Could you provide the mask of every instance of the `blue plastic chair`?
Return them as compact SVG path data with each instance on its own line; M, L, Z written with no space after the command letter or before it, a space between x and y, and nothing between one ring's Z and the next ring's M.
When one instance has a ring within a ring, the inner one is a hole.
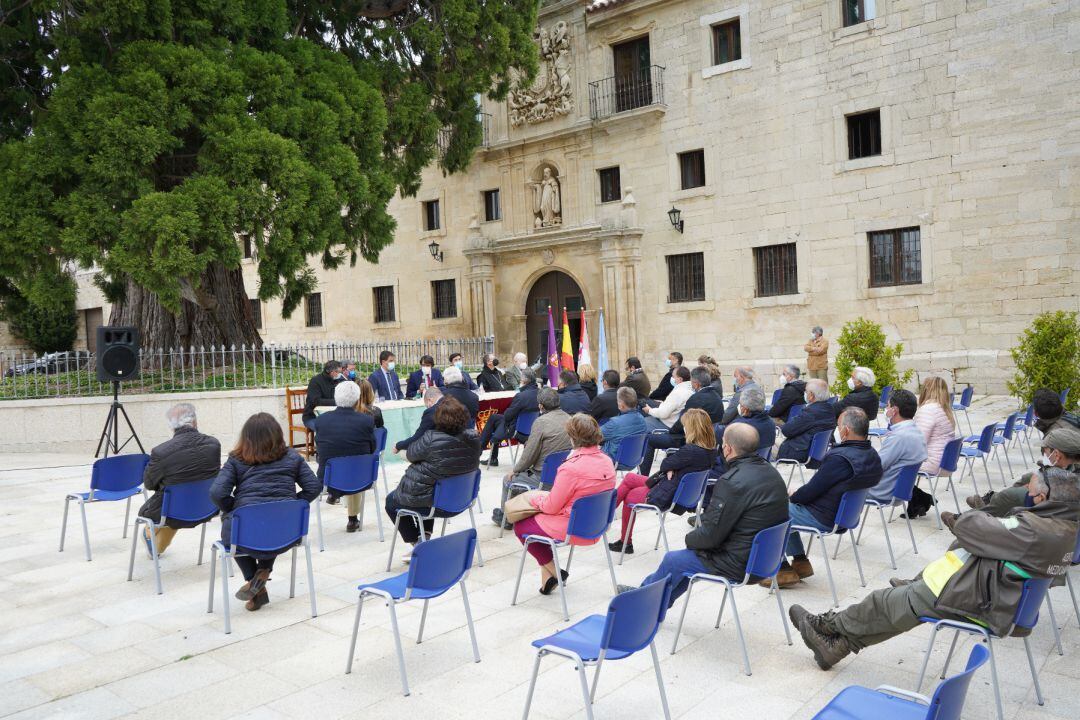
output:
M389 572L392 562L400 523L403 517L412 517L418 525L421 541L414 547L417 547L428 539L424 527L424 521L433 519L441 514L442 519L440 536L444 536L449 518L467 511L472 529L476 529L475 517L472 509L478 497L482 472L478 469L472 472L441 479L436 482L432 506L425 515L416 510L405 508L398 510L395 517L394 531L386 568ZM483 567L484 563L478 542L475 548L478 566Z
M843 494L834 521L834 527L828 531L823 531L811 526L791 525L791 532L808 533L810 537L806 547L807 556L814 538L821 539L823 555L835 607L839 607L838 598L829 560L829 555L824 538L831 536L837 536L836 548L833 554L833 560L838 556L843 533L850 537L862 588L866 585L857 546L853 532L858 527L861 514L869 489L849 490Z
M313 503L316 509L319 538L320 553L325 551L324 531L321 513L322 497L332 489L342 496L354 495L370 489L374 492L376 515L380 543L384 541L382 514L379 510L382 506L377 486L381 456L376 453L367 455L343 456L329 459L324 466L323 490ZM362 530L364 506L363 505L358 519Z
M97 459L93 465L89 492L71 493L65 497L64 509L59 548L60 553L64 550L69 507L70 501L75 500L78 504L81 516L86 558L88 562L92 560L91 549L86 518L85 506L91 503L127 500L126 505L122 539L127 537L131 503L131 498L140 493L146 498L146 492L142 485L143 472L149 461L149 454L127 454Z
M1066 583L1068 587L1074 609L1075 616L1078 626L1080 626L1080 602L1078 602L1077 594L1073 582L1072 576L1066 569ZM1071 562L1073 566L1080 564L1080 533L1078 533L1077 541L1074 550Z
M988 489L992 488L992 484L987 457L995 453L998 444L997 423L991 423L985 426L979 436L970 436L964 439L964 445L961 449L961 457L965 463L964 472L970 472L971 479L976 494L980 495L974 471L974 464L976 459L981 459L987 479ZM975 444L971 446L973 440ZM1000 458L998 462L1000 468Z
M1061 391L1059 396L1061 404L1064 406L1066 405L1070 392L1071 388L1068 387Z
M970 417L968 411L972 403L974 388L969 385L963 390L959 401L952 404L952 410L955 412L963 411L968 422L969 428L969 433L973 433Z
M625 473L638 468L643 461L646 451L646 444L649 433L640 433L625 437L620 441L614 464L621 480Z
M850 686L844 689L814 716L814 720L850 720L854 718L874 718L880 720L960 720L967 692L974 672L985 664L990 653L983 645L977 645L972 648L966 668L963 672L939 683L931 699L917 693L889 686L879 686L873 690L859 686Z
M879 412L876 418L877 428L883 430L886 428L882 428L883 415L884 411L887 406L893 390L893 385L887 385L883 387L879 396ZM874 434L872 429L870 435Z
M693 512L700 518L700 506L705 493L706 481L710 471L684 473L680 479L670 507L663 510L656 505L645 502L631 505L631 514L627 527L626 532L622 538L622 550L620 554L618 564L623 564L628 537L632 535L638 512L650 512L658 516L659 526L656 540L654 544L654 550L658 549L661 538L665 546L665 552L671 551L666 533L665 523L669 512L676 507Z
M351 673L363 605L366 595L382 598L389 611L396 649L403 692L406 697L410 694L395 606L413 600L422 600L423 604L416 644L422 642L429 600L443 595L456 584L460 587L475 662L481 662L465 582L472 565L472 557L478 543L475 527L466 530L437 538L418 544L414 550L408 572L373 583L358 584L359 595L345 673Z
M386 464L381 461L387 445L388 439L388 430L384 427L375 429L374 433L376 444L375 454L379 456L381 473L384 487L384 492L388 495L390 491L388 485L388 481L386 473Z
M608 544L607 531L614 518L617 500L615 488L576 499L572 506L566 536L562 541L545 536L537 535L527 535L524 539L517 577L511 605L516 605L517 598L528 548L531 543L544 543L551 548L556 569L556 576L565 620L569 622L569 615L565 592L565 583L562 577L562 567L559 560L558 549L569 547L569 552L566 569L568 574L571 565L575 546L569 542L571 538L594 541L600 539L606 556L613 591L618 592L611 554Z
M776 388L773 393L770 400L765 409L767 413L779 400L783 392L783 388Z
M133 530L133 538L129 562L128 582L132 580L136 550L140 537L140 525L145 525L152 538L155 530L166 525L167 519L190 523L198 523L201 527L198 558L197 565L202 565L207 523L220 512L210 497L210 489L217 476L204 480L163 487L162 507L159 522L140 516L136 517ZM157 594L163 594L160 566L160 559L155 543L152 539L149 545L154 566Z
M895 501L900 501L904 506L904 514L913 549L913 554L918 555L917 547L909 515L907 511L917 479L921 463L902 467L896 479L891 500L884 502L880 502L868 497L864 502L864 510L855 544L860 543L862 532L865 527L866 517L870 509L876 508L881 519L890 558L891 567L896 570L897 566L886 519L884 513L884 507L890 507L890 522Z
M919 478L926 478L930 485L930 493L932 497L933 506L937 515L938 528L942 530L941 511L936 497L938 484L943 479L947 481L947 487L951 492L956 506L957 514L961 514L961 510L952 475L957 471L964 438L956 438L946 444L941 457L938 474L934 476L921 471L917 474Z
M544 459L541 468L540 487L547 488L553 486L559 469L572 451L567 450L549 453ZM505 505L512 490L517 489L523 491L537 489L523 482L512 482L504 486L502 505L505 513ZM500 523L499 538L504 537L505 525L505 517L503 523Z
M805 408L805 404L800 403L792 406L789 410L788 417L788 421L796 418L803 412Z
M1003 708L992 639L1002 639L985 626L971 622L922 617L920 621L934 625L929 640L917 683L916 691L921 687L928 663L938 631L943 628L954 629L955 633L940 676L944 678L961 632L979 636L985 639L989 653L993 687L999 720L1004 720ZM1032 578L1024 581L1021 595L1008 636L1016 627L1029 629L1034 628L1038 620L1039 610L1045 599L1051 582L1051 578ZM1025 635L1023 640L1039 706L1044 704L1038 677L1030 646L1029 637Z
M507 433L509 447L512 459L516 462L518 443L522 443L527 442L528 437L531 433L533 425L539 417L539 411L520 412L516 421L514 429L512 433ZM516 443L510 443L510 438L514 439Z
M829 444L833 434L833 430L823 430L814 434L809 448L807 460L801 462L794 459L777 459L776 465L790 465L787 487L790 488L795 468L799 469L801 482L805 484L806 480L804 470L811 461L821 462L827 453Z
M756 452L761 458L771 462L771 458L773 446L769 445L758 449Z
M753 577L762 579L771 578L773 582L771 592L775 594L788 645L793 645L788 621L780 595L780 589L776 582L776 576L786 558L785 549L790 529L790 520L778 525L764 529L756 533L748 560L744 578L737 582L722 576L700 573L690 576L683 606L670 654L675 654L694 584L701 581L722 584L725 589L715 626L718 630L728 596L732 601L732 609L743 658L745 675L751 675L751 668L744 636L735 600L734 589L748 585Z
M996 425L997 434L993 437L993 457L996 459L1003 482L1003 487L1007 487L1013 476L1013 471L1011 467L1011 460L1007 452L1009 444L1014 441L1015 435L1014 431L1016 424L1020 419L1020 415L1017 411L1009 415L1004 422ZM998 448L1005 457L1009 472L1007 478L1001 466L1001 458L998 452ZM972 442L976 442L981 438L972 436L966 439Z
M1032 450L1031 455L1031 463L1034 464L1036 460L1033 450L1030 447L1031 430L1034 425L1034 409L1033 404L1029 404L1022 418L1019 414L1010 432L1011 433L1007 440L1013 440L1009 444L1018 446L1023 462L1029 461L1025 449L1025 445L1028 445L1028 450ZM1007 428L1007 422L998 424L998 430L1004 434ZM1006 453L1008 449L1008 445L1005 446ZM1023 435L1024 442L1020 442Z
M604 660L620 660L630 656L646 647L650 649L665 719L671 719L655 644L655 636L665 617L670 595L670 583L665 579L615 596L609 603L606 615L592 615L567 628L549 636L532 641L532 646L537 650L522 720L528 719L541 660L548 655L558 656L572 661L578 674L588 720L593 718L593 706L601 668ZM587 666L596 667L591 690L584 670Z
M221 588L225 633L230 634L231 630L228 579L229 560L251 551L280 554L291 548L290 598L295 597L296 561L297 546L302 545L305 551L311 612L311 617L317 617L316 599L310 545L308 539L310 504L300 499L293 499L243 506L232 511L230 539L228 545L219 540L211 546L211 567L207 613L213 613L215 577L218 552L221 560Z

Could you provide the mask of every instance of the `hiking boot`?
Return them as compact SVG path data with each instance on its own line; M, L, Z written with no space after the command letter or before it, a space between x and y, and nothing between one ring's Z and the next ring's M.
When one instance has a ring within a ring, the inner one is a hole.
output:
M266 569L259 569L256 573L252 580L244 584L234 595L238 600L250 601L261 591L263 591L269 579L271 571ZM266 602L270 602L267 597Z
M622 540L618 540L613 542L609 543L608 547L611 552L615 553L634 554L634 548L632 542L627 542L625 546L625 551Z
M255 594L252 598L245 603L245 608L249 611L256 611L265 605L269 603L268 592L264 586L259 592Z
M808 613L800 606L792 606L789 614L793 620L799 618L798 628L805 645L813 651L815 660L820 669L829 670L852 651L846 639L839 635L822 633L814 626L820 624L820 618Z
M912 584L914 580L903 579L894 577L889 580L890 586L894 588L903 587Z
M806 558L795 558L791 564L791 569L795 571L800 579L804 579L814 575L814 571L810 561Z
M359 531L360 525L358 518L349 518L346 528L346 533L353 533Z
M982 496L976 495L968 496L965 501L968 506L973 509L978 510L984 507L986 503L985 502Z

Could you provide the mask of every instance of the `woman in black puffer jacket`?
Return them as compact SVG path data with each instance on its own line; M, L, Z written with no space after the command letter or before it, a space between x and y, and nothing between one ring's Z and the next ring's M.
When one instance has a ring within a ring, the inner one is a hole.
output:
M454 398L444 396L435 407L434 429L429 430L407 448L407 458L410 464L397 488L388 495L385 505L388 516L394 521L399 509L406 508L425 514L432 508L436 483L442 479L472 472L478 470L481 451L480 442L467 409ZM400 535L405 542L415 545L419 540L419 529L414 519L405 515L399 526ZM425 534L430 537L434 522L428 519L425 523Z
M281 424L269 413L257 413L246 421L241 431L239 440L211 487L210 494L212 501L225 513L222 518L222 540L227 547L231 540L231 512L239 507L285 500L298 499L310 502L318 498L323 484L299 454L286 446ZM271 552L259 552L236 548L244 554L234 558L247 582L234 595L239 599L247 601L246 608L252 612L269 602L266 588L276 557L289 548L284 548Z

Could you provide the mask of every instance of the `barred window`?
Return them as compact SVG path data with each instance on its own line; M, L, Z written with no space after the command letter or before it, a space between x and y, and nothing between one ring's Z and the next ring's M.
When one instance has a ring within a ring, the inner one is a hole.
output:
M864 22L876 18L875 0L841 0L842 5L843 25L846 27Z
M703 186L706 184L704 150L700 149L678 154L680 168L681 186L684 190Z
M740 19L735 19L712 26L713 44L713 64L718 65L741 59L741 36Z
M849 153L849 159L855 159L881 155L881 135L880 108L869 111L851 115L846 118L847 126Z
M764 297L793 294L798 294L796 243L754 247L754 254L756 281L756 297Z
M305 318L307 327L321 327L323 324L323 317L321 297L321 293L312 293L305 296Z
M255 329L260 330L262 329L262 322L261 301L257 298L249 299L253 322Z
M373 288L374 322L379 323L394 322L396 319L395 311L394 290L394 286L381 286Z
M439 200L423 201L424 223L424 230L429 231L440 230L440 223Z
M437 319L452 318L457 317L456 290L456 281L453 279L432 281L431 285L432 291L432 305L433 311L432 318Z
M700 301L705 299L704 265L703 253L689 253L683 254L666 256L668 275L668 303Z
M880 287L922 283L921 236L919 226L900 229L880 231L868 233L870 256L870 287Z
M601 202L611 202L621 200L621 191L620 168L616 166L598 170L600 185L600 192Z
M483 192L485 221L496 221L501 219L500 191L498 189L488 190Z

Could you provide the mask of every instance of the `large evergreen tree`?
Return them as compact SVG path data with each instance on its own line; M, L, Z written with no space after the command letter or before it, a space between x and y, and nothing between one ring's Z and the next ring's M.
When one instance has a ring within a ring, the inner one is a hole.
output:
M394 193L415 194L423 168L437 160L447 173L464 169L481 138L475 96L504 97L515 73L535 73L536 0L12 0L0 12L0 274L29 297L50 292L38 279L66 261L100 268L99 282L115 305L111 322L139 325L147 346L259 343L240 270L240 235L249 237L258 261L260 299L280 298L287 317L316 285L311 260L331 269L361 257L372 262L393 239L394 222L385 209ZM440 156L436 143L441 129L449 129L449 145Z

